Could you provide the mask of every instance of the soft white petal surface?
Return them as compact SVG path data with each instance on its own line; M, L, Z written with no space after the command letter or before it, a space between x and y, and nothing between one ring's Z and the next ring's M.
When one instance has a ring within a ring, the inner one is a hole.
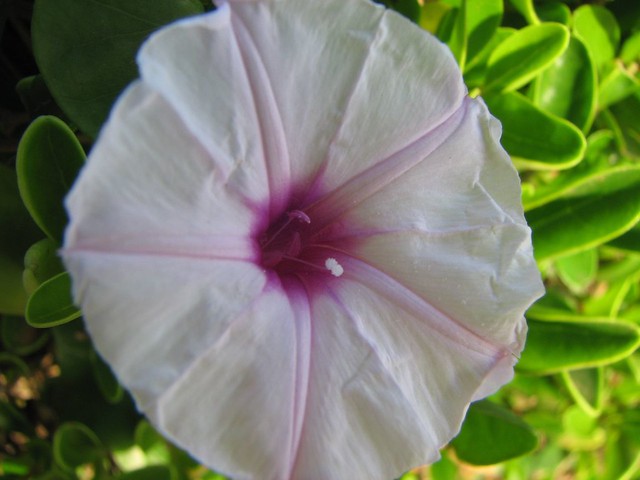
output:
M255 244L250 237L256 221L254 212L236 193L225 187L224 179L210 155L186 129L178 116L162 97L140 82L128 89L120 99L89 158L89 168L83 170L66 203L73 219L65 234L65 249L189 256L203 258L231 258L255 260L257 254Z
M349 224L347 237L337 244L352 245L347 251L389 275L454 319L498 345L514 345L513 352L518 355L523 345L525 331L523 315L533 296L543 294L543 288L532 253L530 237L519 202L520 194L516 172L498 142L500 127L489 115L483 102L469 99L458 127L441 146L399 177L386 184L360 204L347 211L338 224ZM513 323L520 318L520 327Z
M511 378L514 359L508 350L492 345L455 323L414 295L403 290L402 286L389 284L383 275L359 261L344 257L345 278L331 284L322 292L316 292L311 301L312 327L309 390L302 436L292 478L327 480L341 478L363 478L377 480L396 478L410 466L437 460L438 451L458 430L471 398L490 376L499 376L502 384Z
M224 158L231 170L242 159L240 179L252 178L237 185L261 192L261 169L268 171L272 212L282 208L291 189L301 201L332 189L419 138L439 125L458 109L465 92L455 61L445 46L396 14L365 0L288 0L224 2L216 14L186 20L154 36L143 49L139 58L143 78L173 103L189 126L216 157Z

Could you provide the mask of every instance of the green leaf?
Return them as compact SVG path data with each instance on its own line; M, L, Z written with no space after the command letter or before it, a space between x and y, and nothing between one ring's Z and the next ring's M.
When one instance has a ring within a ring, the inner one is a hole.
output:
M562 257L556 260L556 267L560 278L569 289L576 294L580 294L584 293L594 280L597 272L598 264L598 253L596 249L590 249L579 253Z
M542 261L592 248L613 239L632 228L640 219L640 188L636 186L623 190L601 195L590 195L580 198L556 201L528 212L526 216L533 231L534 252L537 260Z
M36 0L31 25L34 54L39 68L52 94L62 109L87 135L96 136L114 101L127 84L137 76L135 57L141 43L155 30L179 18L203 12L202 4L196 0L102 0L98 1L78 0Z
M615 63L612 68L604 77L600 84L598 99L598 108L602 109L620 101L633 94L640 91L640 81L635 77L634 72L630 71L621 63Z
M0 314L23 315L27 299L27 294L24 289L22 281L22 275L24 254L31 245L43 236L30 217L22 202L18 189L15 171L0 163L0 233L0 286Z
M588 195L610 193L631 187L640 183L640 163L624 159L620 160L615 152L612 133L608 131L597 131L588 138L588 145L584 161L570 170L558 172L550 182L537 184L527 183L523 189L523 204L526 212L562 197L582 197Z
M546 23L537 25L532 25L517 31L497 47L489 59L486 81L483 91L512 91L524 86L543 70L548 67L564 52L569 42L569 31L564 25L553 23Z
M619 56L623 63L627 65L640 62L640 31L630 36L624 43Z
M579 129L569 122L541 110L525 97L518 93L513 92L505 94L484 98L491 112L502 122L503 130L502 143L517 165L522 168L543 169L565 169L574 166L582 159L586 146L586 141Z
M626 322L543 322L529 319L529 328L525 349L517 366L518 371L526 373L547 374L568 370L579 369L604 365L616 362L633 353L640 345L640 328Z
M446 37L445 42L449 47L453 54L461 70L463 70L466 62L467 52L467 10L466 8L467 0L462 0L461 5L459 8L451 10L449 13L452 19L449 30Z
M164 466L159 465L157 466L152 466L126 473L117 478L120 480L172 480L171 470Z
M49 338L48 332L36 329L28 325L22 317L6 316L1 319L0 336L2 343L7 351L24 356L34 353L44 346L48 342Z
M64 272L53 277L45 282L33 293L28 302L26 310L26 318L28 323L33 326L39 328L50 327L63 324L71 321L80 317L82 312L74 305L71 293L71 279L68 273Z
M596 106L596 70L585 46L580 39L572 37L565 52L547 69L536 79L533 85L533 101L539 107L550 113L570 121L584 132L588 131L594 118Z
M538 443L536 435L526 423L510 411L496 404L485 400L472 404L468 411L460 433L453 441L452 445L459 459L474 465L489 465L502 462L525 454L535 449Z
M50 239L43 239L30 247L27 251L24 258L23 284L26 291L30 295L35 291L40 284L57 274L63 272L64 268L60 259L57 253L58 248L57 243Z
M468 0L465 2L466 14L467 49L466 56L467 61L473 60L485 47L495 34L501 22L503 14L503 0Z
M596 5L584 5L575 10L573 21L573 29L576 35L582 39L586 45L591 55L598 70L602 70L614 57L618 48L620 37L620 29L614 15L604 7Z
M539 24L540 20L537 15L534 8L533 0L510 0L510 3L515 7L517 11L521 13L529 24Z
M640 93L636 93L613 105L610 110L602 113L610 113L611 117L615 120L615 124L614 128L618 134L617 139L620 148L624 154L632 157L636 160L640 158Z
M550 2L537 5L537 12L541 21L546 22L556 22L565 25L569 25L571 21L571 11L566 4L559 2Z
M603 367L584 369L561 372L562 378L567 389L578 406L587 414L594 417L599 415L603 406L604 382L604 371Z
M640 229L636 224L636 226L624 234L616 238L606 245L622 250L635 253L640 253Z
M101 359L97 353L93 352L90 358L94 377L98 386L98 387L105 398L109 403L117 403L124 397L124 391L118 382L108 365Z
M105 452L100 441L93 431L81 423L73 422L69 422L62 425L56 430L53 440L53 452L56 463L66 471L72 472L79 466L89 463L93 463L97 461L103 456Z
M78 140L65 123L53 116L43 116L32 122L19 143L16 164L20 193L25 205L37 225L51 238L60 243L68 220L63 204L63 200L69 190L85 160L85 154Z
M516 30L511 28L506 28L500 27L478 54L469 60L465 66L464 76L465 82L469 88L479 88L485 83L488 59L499 45L516 32Z

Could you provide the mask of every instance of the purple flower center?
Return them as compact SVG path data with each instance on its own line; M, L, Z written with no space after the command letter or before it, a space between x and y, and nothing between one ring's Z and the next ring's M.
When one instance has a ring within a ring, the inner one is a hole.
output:
M311 241L314 231L311 219L304 211L292 209L280 216L276 221L272 222L266 230L259 238L259 243L261 251L261 265L266 269L271 269L280 275L322 273L337 276L342 275L343 270L336 258L319 255L318 249L312 247Z

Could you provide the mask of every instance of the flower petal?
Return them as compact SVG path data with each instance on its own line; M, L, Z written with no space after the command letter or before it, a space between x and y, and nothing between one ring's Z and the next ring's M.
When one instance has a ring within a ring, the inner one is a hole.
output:
M519 201L520 195L516 172L498 142L499 126L489 115L483 103L476 100L469 100L464 117L457 129L441 146L422 161L345 214L339 224L348 226L346 237L333 240L352 255L375 267L457 321L496 344L507 346L515 342L514 354L519 353L522 344L520 320L531 303L543 293L542 283L533 257L529 229L526 225Z
M282 288L275 279L260 297L241 315L236 318L223 335L186 370L172 388L162 395L148 413L162 431L207 464L237 479L288 479L303 420L307 386L310 326L309 309L305 294L298 288Z
M440 448L458 431L470 400L489 377L499 377L504 384L513 374L513 358L508 350L490 344L459 325L447 323L445 317L415 296L401 297L388 295L387 285L377 279L380 273L358 261L345 258L345 270L351 278L342 278L312 297L312 339L308 398L303 432L292 479L364 478L380 480L398 477L409 468L437 460ZM360 282L363 277L370 278L369 282Z
M224 2L216 13L196 19L189 19L154 36L143 49L139 59L143 78L175 104L198 138L203 138L210 151L229 158L228 164L234 164L233 158L244 158L243 168L258 172L258 163L267 161L272 206L282 206L291 185L295 196L311 201L406 146L442 123L458 109L466 90L453 57L445 46L396 14L364 0L327 0L320 2L293 0L273 0L257 2ZM221 119L228 123L211 125L212 119ZM211 58L207 65L202 65L202 58ZM194 43L192 32L201 38Z
M182 377L184 373L208 348L222 337L236 318L251 307L266 286L266 278L262 270L247 262L195 259L77 251L65 252L64 261L72 276L74 297L82 309L88 330L98 351L112 367L118 378L132 393L139 408L144 412L168 389Z
M65 249L102 251L212 258L256 259L257 248L249 237L255 223L255 212L233 193L226 189L218 168L209 155L185 129L179 118L163 98L140 83L135 83L120 99L91 154L88 167L83 170L67 201L71 222L66 232Z

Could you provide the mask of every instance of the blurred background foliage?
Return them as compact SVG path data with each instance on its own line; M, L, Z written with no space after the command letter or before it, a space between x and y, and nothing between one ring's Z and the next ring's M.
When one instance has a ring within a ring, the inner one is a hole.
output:
M443 452L442 461L406 474L402 480L506 479L510 480L585 479L640 479L640 306L640 84L640 3L636 0L585 1L531 0L380 0L437 36L452 49L472 96L481 95L503 125L503 141L523 179L523 203L548 293L527 312L530 332L514 381L494 396L471 407L459 436ZM136 76L135 55L140 43L156 29L176 19L213 9L205 0L0 0L0 449L0 476L9 479L223 480L162 438L135 410L130 399L91 346L69 292L70 281L57 256L67 219L62 202L118 93Z

